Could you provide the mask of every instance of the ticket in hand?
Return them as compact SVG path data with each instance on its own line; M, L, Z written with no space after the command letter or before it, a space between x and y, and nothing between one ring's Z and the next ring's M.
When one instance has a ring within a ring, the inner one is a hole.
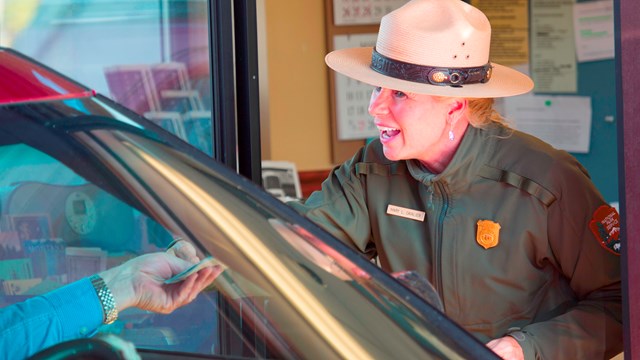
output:
M165 284L171 284L183 281L185 279L190 275L199 271L208 266L214 266L218 265L226 268L222 263L210 256L207 257L178 274L164 281Z

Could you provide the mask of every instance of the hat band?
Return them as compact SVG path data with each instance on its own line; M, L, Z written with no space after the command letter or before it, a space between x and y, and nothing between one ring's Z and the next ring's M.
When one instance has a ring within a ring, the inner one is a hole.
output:
M449 68L425 66L403 62L389 58L377 52L374 47L372 54L371 69L381 74L403 80L421 83L436 85L458 87L467 84L485 83L490 80L492 67L490 63L484 65L479 67L461 68Z

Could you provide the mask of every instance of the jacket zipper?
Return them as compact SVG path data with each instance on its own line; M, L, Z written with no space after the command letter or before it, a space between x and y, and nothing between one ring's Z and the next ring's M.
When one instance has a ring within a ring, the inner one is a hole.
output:
M443 304L445 303L444 298L444 291L442 287L442 268L441 261L442 255L443 227L444 221L449 205L449 199L443 184L439 182L435 182L432 184L437 186L439 192L442 196L442 207L438 218L436 235L435 240L435 247L436 245L434 260L434 279L435 283L434 286L438 293Z

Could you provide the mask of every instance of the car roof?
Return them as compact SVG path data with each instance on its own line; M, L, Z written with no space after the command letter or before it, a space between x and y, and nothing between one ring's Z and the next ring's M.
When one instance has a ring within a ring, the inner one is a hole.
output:
M36 102L77 98L94 96L96 92L54 71L11 49L0 47L0 79L4 79L0 83L0 105L29 102Z

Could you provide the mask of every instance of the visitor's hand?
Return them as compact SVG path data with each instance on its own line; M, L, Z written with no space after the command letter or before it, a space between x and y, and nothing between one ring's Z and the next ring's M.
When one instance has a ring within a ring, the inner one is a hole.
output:
M176 239L169 245L166 251L167 253L175 255L179 258L183 259L192 263L196 263L200 261L197 255L196 249L192 244L185 240L181 239Z
M523 351L517 340L510 336L506 336L501 338L492 340L485 345L499 356L504 359L509 360L524 360L524 356Z
M178 308L189 303L224 270L219 266L208 266L189 276L183 281L172 284L165 284L164 281L185 270L192 266L192 263L165 252L159 252L140 256L132 259L116 267L106 270L99 274L104 280L114 297L119 312L129 307L137 307L141 309L161 313L169 313Z

